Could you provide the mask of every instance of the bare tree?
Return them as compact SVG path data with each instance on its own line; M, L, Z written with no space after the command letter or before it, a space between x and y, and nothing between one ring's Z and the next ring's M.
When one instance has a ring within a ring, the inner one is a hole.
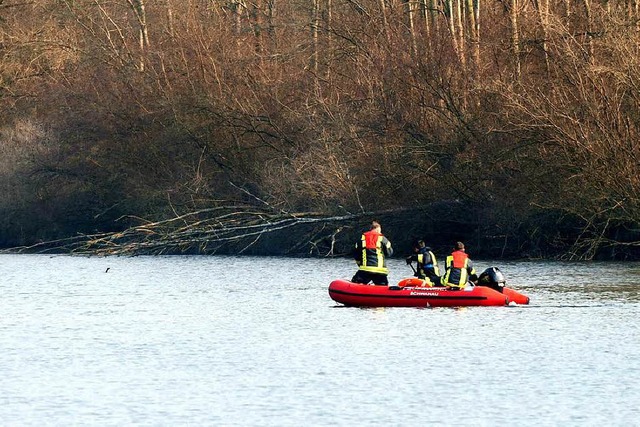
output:
M138 33L140 55L139 70L144 72L145 64L145 52L150 46L147 24L147 17L144 0L126 0L134 13L139 26Z
M473 63L476 70L480 67L480 18L479 14L480 8L480 0L466 0L466 15L468 20L468 24L470 37L470 41L472 52Z
M519 5L518 0L510 0L509 5L509 13L511 32L511 44L514 57L514 72L516 80L520 80L521 74L520 44L520 35L518 15Z
M534 4L536 9L538 13L538 17L542 33L542 37L541 46L543 52L545 64L545 67L548 77L550 72L549 56L548 47L548 42L547 40L549 36L548 31L549 21L549 0L534 0Z

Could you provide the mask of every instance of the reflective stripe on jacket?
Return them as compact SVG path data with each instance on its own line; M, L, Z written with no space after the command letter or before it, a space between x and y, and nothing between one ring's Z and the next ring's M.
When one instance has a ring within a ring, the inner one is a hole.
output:
M393 252L390 241L381 234L376 232L374 229L363 234L360 241L356 244L357 260L359 266L359 270L376 273L388 274L388 268L386 267L385 256L391 256Z
M427 249L426 250L419 252L416 257L417 259L417 271L419 275L423 278L427 277L432 280L432 281L440 276L437 260L434 254Z
M468 281L469 275L475 275L476 273L468 256L464 251L455 251L446 258L446 272L442 282L445 285L460 287L464 287Z
M435 255L429 250L425 250L427 251L418 254L418 271L422 271L423 274L431 269L438 277L440 274L438 267L438 261Z

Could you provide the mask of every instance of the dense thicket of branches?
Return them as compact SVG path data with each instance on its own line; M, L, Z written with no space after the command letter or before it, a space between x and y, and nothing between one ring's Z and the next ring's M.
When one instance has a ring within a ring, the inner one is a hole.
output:
M101 0L0 0L0 245L7 247L61 239L45 247L111 252L199 252L251 250L274 253L341 253L362 224L376 215L386 220L386 233L399 241L421 234L438 243L461 237L488 255L638 258L640 253L640 15L637 1L459 0Z

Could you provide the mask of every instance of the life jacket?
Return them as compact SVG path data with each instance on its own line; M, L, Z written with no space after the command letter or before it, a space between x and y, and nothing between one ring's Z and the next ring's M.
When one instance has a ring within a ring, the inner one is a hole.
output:
M469 258L466 252L457 250L446 258L446 272L443 278L442 283L446 285L458 287L464 287L468 280L470 274L476 274L472 267L469 273Z
M427 248L422 248L417 255L417 269L418 277L430 279L429 280L433 283L439 282L440 276L437 260L434 254Z
M452 267L455 268L466 268L467 266L468 260L468 256L466 252L460 251L455 251L451 254L452 262Z
M362 234L360 242L356 246L357 255L356 260L359 266L359 270L375 273L388 274L388 269L385 262L385 251L389 256L391 253L391 243L381 234L374 230L371 230Z

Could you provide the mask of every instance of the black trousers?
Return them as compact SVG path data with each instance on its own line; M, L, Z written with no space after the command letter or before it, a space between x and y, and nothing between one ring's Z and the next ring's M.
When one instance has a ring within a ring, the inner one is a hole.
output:
M388 281L387 274L379 273L375 273L366 271L358 270L352 278L351 282L356 283L368 284L368 283L372 282L376 285L383 285L388 286Z

